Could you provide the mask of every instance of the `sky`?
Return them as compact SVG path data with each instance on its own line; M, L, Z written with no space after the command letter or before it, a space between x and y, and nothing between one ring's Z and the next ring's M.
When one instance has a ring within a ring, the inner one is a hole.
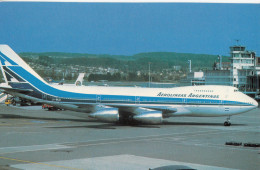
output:
M189 3L88 3L26 2L0 2L0 44L7 44L17 52L62 52L81 53L100 54L123 55L131 55L143 52L174 52L204 54L223 55L229 56L229 47L237 44L236 39L239 39L239 45L244 45L249 50L255 51L260 57L260 4L221 4Z

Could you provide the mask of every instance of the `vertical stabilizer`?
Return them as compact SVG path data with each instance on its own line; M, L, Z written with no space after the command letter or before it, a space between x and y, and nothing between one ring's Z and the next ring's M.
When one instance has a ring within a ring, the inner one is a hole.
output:
M18 78L13 78L18 76L16 75L12 75L11 71L7 71L10 69L8 68L17 67L21 67L28 72L33 75L40 80L46 83L29 65L24 62L22 58L15 53L8 45L0 45L0 59L1 69L6 82L12 81L16 82L17 80L18 82L21 81L16 79Z
M80 86L83 85L83 81L85 74L86 73L79 73L79 75L75 83L76 86Z

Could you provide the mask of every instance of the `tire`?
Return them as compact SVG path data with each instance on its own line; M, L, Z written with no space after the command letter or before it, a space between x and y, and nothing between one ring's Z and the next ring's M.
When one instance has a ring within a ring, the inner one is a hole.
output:
M224 124L224 126L230 126L232 124L228 121L225 121Z
M226 120L224 123L224 126L228 126L228 122Z

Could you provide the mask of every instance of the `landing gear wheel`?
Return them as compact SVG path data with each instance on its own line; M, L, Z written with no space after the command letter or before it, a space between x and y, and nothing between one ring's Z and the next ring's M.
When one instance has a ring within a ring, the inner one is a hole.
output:
M224 124L224 126L230 126L232 124L228 121L225 121Z
M230 126L231 124L230 119L230 115L224 123L224 126Z

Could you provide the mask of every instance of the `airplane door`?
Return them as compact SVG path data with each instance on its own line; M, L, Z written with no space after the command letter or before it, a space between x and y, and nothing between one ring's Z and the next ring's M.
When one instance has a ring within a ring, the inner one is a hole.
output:
M229 104L227 103L228 99L229 95L228 97L229 91L227 88L226 91L223 92L226 94L224 94L222 99L224 99L224 100L220 100L219 108L219 112L223 114L224 113L228 113L230 108L229 107L229 106L225 104Z
M140 104L140 96L136 96L136 104Z
M96 103L101 103L101 95L96 95Z

